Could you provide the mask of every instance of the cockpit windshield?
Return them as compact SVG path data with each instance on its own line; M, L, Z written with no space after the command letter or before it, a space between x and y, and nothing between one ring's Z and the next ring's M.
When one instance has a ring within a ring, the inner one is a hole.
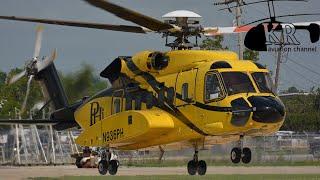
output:
M243 93L256 92L250 79L246 73L240 72L222 72L221 74L225 84L228 95L238 94L239 93Z
M263 72L254 72L256 73L252 73L252 77L254 78L255 82L256 83L258 87L260 92L263 93L272 93L273 91L273 84L270 76L269 73Z

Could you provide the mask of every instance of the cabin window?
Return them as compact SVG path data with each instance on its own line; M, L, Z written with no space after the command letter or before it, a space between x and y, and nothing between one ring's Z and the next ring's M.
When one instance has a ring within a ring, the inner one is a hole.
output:
M132 116L130 116L132 115L128 116L128 125L131 125L133 120L132 121Z
M164 105L163 104L165 100L165 92L163 87L159 90L158 94L158 98L160 105Z
M182 97L182 100L187 100L188 98L188 83L184 83L182 86L182 91L181 89L182 95L181 93Z
M171 87L169 89L168 87L167 93L167 97L169 104L173 104L174 98L174 89L175 88Z
M147 109L151 109L153 106L153 94L151 93L147 93L146 98L146 105Z
M222 96L223 98L223 92L221 87L219 81L217 74L211 73L212 74L207 74L205 78L205 101L209 101L221 98Z
M135 110L141 110L141 105L142 101L141 100L141 96L136 96L135 101Z
M121 104L120 99L116 99L114 100L113 109L113 114L115 114L119 112L120 112L121 108Z
M126 111L131 110L132 110L132 97L131 96L127 96L126 98L126 102L125 109Z

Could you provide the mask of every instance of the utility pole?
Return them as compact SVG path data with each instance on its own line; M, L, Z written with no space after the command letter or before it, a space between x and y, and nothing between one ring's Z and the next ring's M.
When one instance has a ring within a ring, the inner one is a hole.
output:
M284 35L282 31L280 39L280 45L279 50L277 54L276 65L276 71L274 83L275 89L275 93L278 93L278 89L280 74L280 68L281 62L282 52L284 44L283 45L284 41Z
M236 0L237 5L236 10L236 26L238 27L242 25L241 21L242 11L241 6L243 2L243 0ZM239 59L242 60L243 58L244 47L243 46L243 35L242 33L238 33L238 41L239 55Z
M233 23L233 26L237 26L238 27L242 25L241 21L242 11L241 6L245 5L243 0L221 0L220 2L216 2L213 4L217 6L220 5L227 5L229 7L229 4L235 3L238 4L234 7L236 7L235 12L235 19ZM243 37L242 33L238 33L238 49L239 59L242 60L243 58L244 48ZM233 12L231 8L229 8L228 7L229 12L233 14Z

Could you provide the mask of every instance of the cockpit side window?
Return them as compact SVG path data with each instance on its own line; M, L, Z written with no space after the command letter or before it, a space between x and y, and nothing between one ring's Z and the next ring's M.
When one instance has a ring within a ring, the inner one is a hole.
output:
M217 74L213 73L210 73L206 75L205 80L205 100L206 102L222 98L224 95L220 84L219 81Z
M262 72L254 72L256 73L252 73L252 77L254 78L256 85L257 83L258 88L261 93L273 93L274 88L273 85L271 78L269 74L270 73Z

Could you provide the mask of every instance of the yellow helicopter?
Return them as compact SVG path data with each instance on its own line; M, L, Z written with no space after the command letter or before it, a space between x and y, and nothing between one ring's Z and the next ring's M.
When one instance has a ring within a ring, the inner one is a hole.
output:
M237 146L232 149L230 156L232 163L249 163L251 159L251 150L247 147L243 147L242 143L244 136L260 136L276 132L282 126L285 116L285 108L283 104L273 91L273 87L268 70L261 65L248 60L240 60L235 52L226 51L192 50L197 45L190 43L189 38L193 37L197 38L204 34L221 33L219 27L200 27L198 19L202 16L190 11L175 11L162 16L167 20L163 22L104 0L84 0L89 4L109 12L123 19L136 23L141 26L113 25L105 24L6 16L0 16L0 19L35 22L42 23L138 33L156 32L162 34L167 40L166 45L173 49L167 52L151 51L140 52L131 57L125 56L119 56L99 74L111 82L112 87L101 91L92 97L85 98L73 104L69 104L53 62L56 56L55 50L46 60L39 60L39 40L37 40L34 56L27 64L24 71L11 79L11 84L25 75L40 82L48 100L55 109L48 120L38 120L26 121L20 120L0 121L1 124L9 123L36 124L53 124L56 129L61 130L74 127L81 127L82 131L75 142L82 146L101 147L101 159L98 165L99 173L105 175L108 171L112 176L117 173L119 164L118 160L111 160L111 149L132 150L169 144L182 143L194 148L194 155L187 165L187 170L190 175L205 175L207 167L205 160L199 160L198 153L204 146L220 143L226 143L231 139L239 142ZM168 37L175 37L174 42L168 42Z

